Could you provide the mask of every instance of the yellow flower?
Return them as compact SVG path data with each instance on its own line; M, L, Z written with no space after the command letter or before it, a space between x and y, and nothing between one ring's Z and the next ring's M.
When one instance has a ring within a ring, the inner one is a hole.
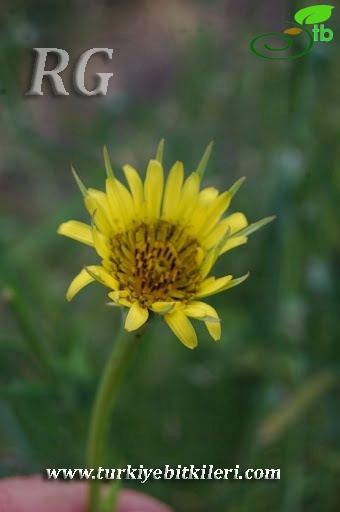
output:
M212 148L212 142L207 148L197 169L184 180L183 164L177 160L172 167L165 184L162 163L163 141L161 141L155 158L149 162L144 183L135 169L129 165L122 167L129 187L124 186L113 174L106 149L104 147L104 157L107 174L105 193L94 189L86 189L74 172L75 177L83 195L86 208L92 217L92 226L76 221L69 221L60 225L57 232L93 247L101 258L101 265L86 266L73 280L67 292L67 299L71 300L83 287L94 281L98 281L110 289L109 295L113 305L120 305L129 308L124 327L129 331L137 329L147 321L150 310L162 316L178 338L189 348L197 346L197 336L189 318L202 320L214 340L220 339L221 333L220 319L215 309L200 299L228 289L240 283L247 278L248 274L236 279L229 275L218 278L209 275L218 257L227 251L245 243L249 234L270 221L272 216L249 226L243 213L234 213L222 219L234 195L245 179L240 179L227 191L220 193L213 187L200 190L200 182Z

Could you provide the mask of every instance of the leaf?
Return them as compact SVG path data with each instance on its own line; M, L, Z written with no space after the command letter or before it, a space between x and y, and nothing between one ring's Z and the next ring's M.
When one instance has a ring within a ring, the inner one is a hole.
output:
M296 28L290 28L288 29L287 29L283 32L286 34L292 35L296 35L302 32L302 29Z
M304 8L300 10L295 14L294 19L300 24L313 24L320 23L325 21L331 17L331 12L334 6L326 5L316 5Z

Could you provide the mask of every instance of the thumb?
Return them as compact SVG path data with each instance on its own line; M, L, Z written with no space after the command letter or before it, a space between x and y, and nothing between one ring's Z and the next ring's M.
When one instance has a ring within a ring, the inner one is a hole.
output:
M86 512L87 492L87 486L85 482L65 482L59 480L51 481L45 480L39 476L32 476L30 477L17 477L0 480L0 512ZM120 492L118 500L118 512L171 512L170 508L164 504L148 496L138 492L130 490L124 490Z

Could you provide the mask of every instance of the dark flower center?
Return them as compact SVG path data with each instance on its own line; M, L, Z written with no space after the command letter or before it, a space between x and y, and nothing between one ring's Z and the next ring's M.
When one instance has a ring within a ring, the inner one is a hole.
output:
M111 240L111 255L112 274L120 283L120 290L125 290L130 292L131 299L138 299L141 304L149 307L154 301L190 300L195 296L198 285L201 280L196 257L199 245L196 239L189 237L185 229L179 225L172 224L166 221L160 220L152 224L143 223L128 231L117 235Z

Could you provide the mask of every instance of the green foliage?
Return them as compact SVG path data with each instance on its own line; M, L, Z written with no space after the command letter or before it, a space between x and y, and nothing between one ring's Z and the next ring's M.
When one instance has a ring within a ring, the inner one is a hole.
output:
M212 21L184 34L172 28L179 39L168 37L166 45L160 34L151 32L155 45L148 47L143 35L129 28L135 13L114 6L110 20L121 19L127 26L129 46L121 43L122 63L115 62L114 73L123 90L112 90L106 98L56 97L48 90L43 97L27 98L28 85L21 80L31 46L70 48L76 40L79 48L96 46L99 27L86 10L74 12L69 4L59 8L57 16L48 16L46 3L37 10L22 7L2 35L0 51L1 85L8 93L0 95L2 147L0 158L1 221L0 226L0 476L39 472L47 468L83 467L89 415L98 380L120 322L119 308L104 307L107 296L103 287L93 283L69 304L64 297L69 282L83 266L98 262L92 249L55 234L59 224L71 218L88 222L80 194L70 172L71 163L88 186L103 189L106 171L102 163L102 148L105 143L117 177L122 178L121 166L129 162L144 174L147 161L153 156L159 140L165 137L164 164L167 170L177 160L183 161L187 175L195 169L208 142L216 141L203 178L204 185L226 190L243 175L248 179L233 200L233 211L245 211L250 223L272 214L278 217L244 245L225 254L218 263L217 274L251 275L243 284L209 300L222 316L222 341L213 343L201 325L197 350L186 350L159 318L125 377L111 428L110 443L102 466L112 468L126 465L150 467L211 464L224 468L281 468L281 481L152 481L143 485L123 482L172 504L178 512L306 512L336 512L340 509L339 486L340 471L339 332L339 263L340 131L338 117L340 68L338 64L339 38L320 44L299 60L274 62L259 58L246 48L258 29L250 19L230 13L235 38L218 27L225 4L216 2L209 16ZM17 35L32 23L42 41L26 43ZM157 90L157 70L144 67L158 56L161 75L168 78ZM115 46L110 30L98 46ZM186 24L193 23L198 10L193 1ZM126 72L135 69L134 81ZM87 34L86 44L81 39L82 31ZM340 26L331 28L340 35Z

